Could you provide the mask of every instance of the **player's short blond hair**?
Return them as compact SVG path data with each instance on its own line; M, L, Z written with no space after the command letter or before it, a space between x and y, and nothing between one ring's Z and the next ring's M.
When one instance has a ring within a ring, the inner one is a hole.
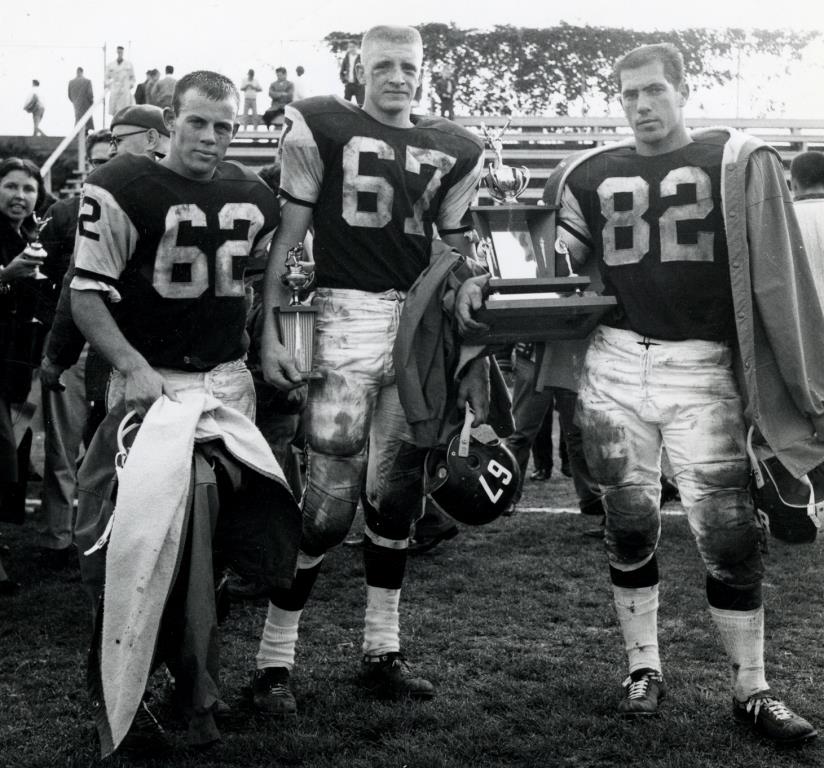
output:
M423 56L423 47L421 35L415 27L401 26L379 25L368 30L363 37L361 46L362 50L361 57L364 62L370 57L373 47L380 43L385 43L416 46L420 51L421 61Z

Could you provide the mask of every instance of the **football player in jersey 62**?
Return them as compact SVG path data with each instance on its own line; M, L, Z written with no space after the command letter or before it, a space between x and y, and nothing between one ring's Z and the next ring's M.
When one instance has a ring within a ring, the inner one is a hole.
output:
M247 348L244 270L249 259L264 255L277 222L277 205L268 187L252 171L223 159L233 135L239 95L232 82L218 73L198 70L179 79L165 119L171 133L169 153L160 163L144 155L123 154L92 173L86 182L78 223L75 275L71 283L72 309L78 328L114 368L109 384L108 411L89 448L80 475L81 500L77 521L77 541L81 552L93 545L108 517L105 492L96 492L114 472L118 426L131 409L144 417L162 395L189 405L179 409L159 402L157 411L177 420L214 396L237 424L243 438L266 445L254 426L255 390L244 360ZM102 588L101 552L82 559L84 583L95 594ZM212 696L217 684L216 670L209 664L197 673L198 689ZM293 527L293 543L281 552L290 578L293 570L297 532ZM214 740L214 728L192 728L194 740ZM152 718L140 714L132 728L151 730ZM118 745L101 729L103 752ZM168 456L169 463L179 460L179 453ZM108 588L111 562L105 564ZM157 452L169 451L166 445L157 445ZM294 528L300 528L295 507ZM146 733L135 734L145 743Z

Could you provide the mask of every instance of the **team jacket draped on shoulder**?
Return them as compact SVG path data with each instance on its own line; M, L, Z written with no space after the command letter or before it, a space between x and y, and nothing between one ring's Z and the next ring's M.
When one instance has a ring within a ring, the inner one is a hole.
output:
M694 131L692 137L704 143L711 142L721 147L720 199L727 249L727 285L731 296L737 376L746 405L746 417L755 425L770 449L796 478L824 462L824 357L821 353L821 340L824 336L824 320L780 158L774 150L758 139L724 127ZM623 151L633 146L631 141L584 152L564 160L548 182L545 201L560 207L568 194L567 184L577 170L600 156ZM567 231L575 232L574 216L568 219Z
M314 248L318 286L357 289L377 292L392 289L407 290L428 264L434 225L441 234L468 230L464 217L474 196L483 163L483 147L479 139L458 125L439 117L418 118L413 127L399 129L376 121L363 110L334 96L313 97L287 106L282 141L282 178L280 194L285 200L313 208Z
M206 370L244 355L248 342L245 332L246 309L243 276L250 257L265 251L277 222L277 203L268 187L252 172L234 163L221 162L209 181L187 179L146 157L126 155L117 157L89 176L85 186L78 224L75 276L71 284L72 289L104 291L110 298L112 314L126 338L152 365L187 370Z

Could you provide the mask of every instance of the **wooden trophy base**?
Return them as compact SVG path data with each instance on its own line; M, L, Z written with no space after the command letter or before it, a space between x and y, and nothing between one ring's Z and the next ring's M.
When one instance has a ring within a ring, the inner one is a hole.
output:
M604 314L617 304L613 296L601 296L584 290L591 283L587 277L575 276L562 278L535 278L523 280L490 279L491 292L476 316L477 320L489 326L487 330L467 338L468 342L491 344L583 338L589 335Z

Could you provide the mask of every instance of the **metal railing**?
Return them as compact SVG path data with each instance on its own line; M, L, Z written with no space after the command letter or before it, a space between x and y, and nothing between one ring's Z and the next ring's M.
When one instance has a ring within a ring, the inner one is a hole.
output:
M45 188L48 192L52 193L51 172L53 166L71 144L74 139L84 130L95 108L104 102L105 95L93 103L75 125L73 129L60 143L40 169ZM86 148L84 140L78 141L77 165L78 173L82 175L86 168Z

